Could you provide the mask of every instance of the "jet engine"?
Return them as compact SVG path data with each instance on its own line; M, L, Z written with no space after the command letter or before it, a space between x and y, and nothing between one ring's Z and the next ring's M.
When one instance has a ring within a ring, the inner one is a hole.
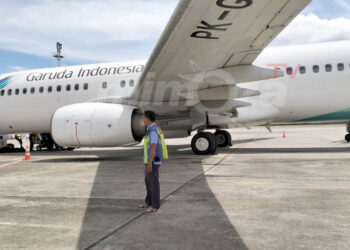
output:
M63 107L57 110L54 114L51 121L51 135L56 143L63 146L76 147L111 147L132 144L136 142L140 142L145 134L145 126L143 122L143 113L134 107L116 104L96 103L83 103L81 104L76 104Z

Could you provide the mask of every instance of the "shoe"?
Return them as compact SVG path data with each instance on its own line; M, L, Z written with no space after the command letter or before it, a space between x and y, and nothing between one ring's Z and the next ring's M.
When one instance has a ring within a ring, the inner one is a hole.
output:
M157 209L151 208L144 211L145 214L150 215L157 213L159 210Z
M138 208L141 209L146 209L150 207L146 204L141 204L143 205L138 205Z

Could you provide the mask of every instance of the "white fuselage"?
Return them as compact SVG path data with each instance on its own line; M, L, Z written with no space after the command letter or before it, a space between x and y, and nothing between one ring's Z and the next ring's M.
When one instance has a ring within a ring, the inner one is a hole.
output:
M350 108L347 98L350 93L350 41L320 44L293 46L266 49L259 57L254 64L260 67L273 68L272 64L284 64L277 66L286 73L286 67L293 67L293 74L270 80L240 84L244 88L259 90L262 95L241 99L250 102L252 106L238 109L238 117L232 119L231 123L288 122L292 122L310 119L316 121L339 120L350 120L350 114L345 111ZM115 63L68 67L34 70L0 75L0 134L21 133L43 133L50 132L50 125L51 119L56 110L67 105L86 102L108 97L119 98L131 95L144 68L145 61L137 62ZM331 115L338 111L344 111L339 115ZM305 66L305 73L301 74L304 70L300 66ZM318 67L320 72L315 73Z
M0 134L15 133L20 131L24 133L43 133L50 132L50 124L52 116L56 110L67 105L85 102L108 96L118 98L130 95L136 86L137 81L144 66L144 62L115 63L44 69L34 70L10 74L13 80L4 89L0 90ZM7 95L10 88L12 91L11 95ZM36 93L30 93L34 87ZM1 96L1 90L4 90L4 96ZM40 93L40 88L43 88L43 93ZM2 78L8 77L8 75L3 75ZM47 90L52 87L52 92ZM67 90L67 86L70 86L70 90ZM18 88L19 94L15 94ZM23 94L25 88L27 93ZM74 88L78 85L79 89ZM87 89L83 88L88 85ZM57 88L61 88L60 92Z

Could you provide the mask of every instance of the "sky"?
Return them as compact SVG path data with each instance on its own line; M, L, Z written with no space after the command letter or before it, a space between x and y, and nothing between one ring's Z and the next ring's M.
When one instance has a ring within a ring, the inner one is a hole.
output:
M179 0L26 0L0 0L0 72L10 72L29 69L49 67L54 67L58 64L52 56L55 51L57 41L62 42L64 56L63 65L71 65L118 61L141 60L149 57ZM311 4L277 37L270 46L275 46L346 40L350 40L350 0L313 0Z

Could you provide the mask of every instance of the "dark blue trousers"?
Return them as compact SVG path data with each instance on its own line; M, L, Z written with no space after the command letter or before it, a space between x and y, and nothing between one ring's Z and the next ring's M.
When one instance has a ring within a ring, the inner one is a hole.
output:
M145 203L155 209L159 209L160 207L160 193L159 172L159 165L154 165L153 163L152 172L153 173L148 173L147 170L147 165L145 165L145 183L146 187L147 195L145 199Z

